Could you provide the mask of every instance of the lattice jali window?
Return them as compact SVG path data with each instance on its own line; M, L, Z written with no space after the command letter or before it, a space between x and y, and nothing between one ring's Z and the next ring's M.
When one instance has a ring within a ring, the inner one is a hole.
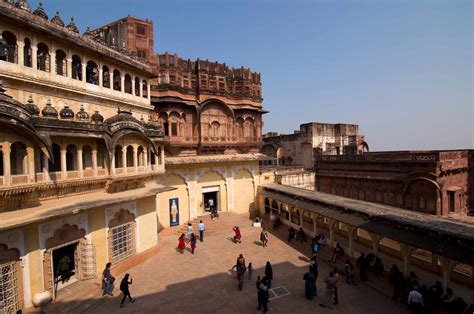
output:
M20 306L20 301L18 297L17 265L15 261L0 264L0 314L15 313L19 310Z
M130 222L125 224L124 224L113 227L109 229L109 253L110 259L112 263L116 263L125 259L135 254L135 222Z

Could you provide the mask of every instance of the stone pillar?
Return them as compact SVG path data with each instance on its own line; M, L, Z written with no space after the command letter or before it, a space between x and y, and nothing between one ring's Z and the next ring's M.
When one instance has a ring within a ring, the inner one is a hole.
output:
M376 234L368 232L372 240L373 252L374 255L377 256L378 256L379 243L382 237Z
M121 83L121 92L124 93L125 91L125 77L123 73L122 72L120 77Z
M83 177L83 151L81 150L77 150L77 165L79 176L79 177Z
M299 212L299 224L302 229L303 227L303 210L300 209Z
M87 64L83 62L81 65L82 67L82 72L81 74L83 83L84 82L86 82L86 68Z
M337 222L334 219L330 218L328 218L329 226L329 242L331 245L334 241L334 224Z
M126 154L127 152L127 148L125 145L122 149L122 165L124 170L124 174L126 172L127 164L127 158Z
M402 255L403 263L403 267L402 271L405 277L406 276L407 276L409 272L409 262L410 250L411 250L410 246L407 245L402 243L399 243L401 251L400 249L400 251Z
M95 148L93 148L92 153L92 161L93 175L94 177L97 176L97 149Z
M32 44L31 46L32 52L32 57L31 55L32 61L32 67L33 69L37 69L38 64L37 63L37 50L38 50L37 46Z
M349 252L348 252L350 257L353 257L354 255L354 247L353 243L354 239L354 234L356 231L358 229L352 226L347 225L348 238L349 242Z
M2 146L3 155L4 175L3 174L4 179L4 184L8 186L11 182L11 166L10 161L11 147L11 143L7 142L3 142L5 143Z
M146 171L148 171L149 167L148 162L148 149L145 147L143 151L144 164L145 170Z
M101 65L99 68L99 86L102 87L103 87L103 69Z
M134 145L132 146L133 148L133 162L134 172L138 172L138 145Z
M454 262L449 259L444 257L438 256L438 259L441 265L440 266L442 270L443 276L443 286L445 287L449 287L450 285L450 275L453 265L454 267Z
M110 166L110 173L111 175L115 175L115 152L112 156Z
M132 95L136 96L135 95L135 78L137 77L133 76L132 77L132 85L131 83L132 91Z
M151 94L150 92L151 90L149 82L147 85L147 98L150 102L151 100Z
M61 163L61 167L62 179L66 179L67 177L67 170L66 153L67 152L66 148L61 148L60 155Z
M57 72L56 55L56 51L54 49L50 49L52 50L50 53L50 73L56 74Z
M109 88L112 89L114 88L114 84L113 77L114 79L113 73L113 69L110 69L109 76Z
M17 41L17 45L18 53L17 51L18 60L18 64L22 66L24 66L24 47L25 45L23 41Z
M72 58L68 58L66 59L67 61L67 76L68 78L72 78Z
M313 223L313 232L315 237L317 234L318 229L317 226L317 217L319 217L315 214L312 215Z
M144 81L140 80L139 84L140 92L139 90L140 97L143 97L143 82Z
M289 225L291 228L292 224L292 214L291 209L288 208L288 206L286 206L286 209L289 214L288 217L289 221Z
M44 154L42 155L43 161L43 169L44 181L50 181L49 168L49 160L46 154Z
M26 148L27 158L27 166L25 170L27 171L28 175L28 181L30 182L34 182L36 181L35 168L34 149L33 147L28 147Z

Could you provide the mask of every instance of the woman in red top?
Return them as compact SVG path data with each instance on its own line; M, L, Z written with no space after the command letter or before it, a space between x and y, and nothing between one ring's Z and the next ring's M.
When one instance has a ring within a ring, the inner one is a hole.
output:
M235 233L234 240L235 244L237 242L241 243L241 233L239 227L235 226L233 229Z
M178 250L179 250L181 254L183 254L186 246L185 239L185 235L183 232L182 235L179 237L178 242L179 240L178 246Z

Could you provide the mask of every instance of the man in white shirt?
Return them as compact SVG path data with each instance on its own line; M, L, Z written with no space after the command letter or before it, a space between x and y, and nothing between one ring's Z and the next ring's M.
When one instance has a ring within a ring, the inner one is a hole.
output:
M412 310L412 314L420 314L422 313L423 303L423 298L421 294L418 290L419 289L416 285L411 292L410 290L407 302L411 308Z
M205 226L203 222L201 221L203 220L200 220L199 229L200 241L203 242L203 238L205 229Z

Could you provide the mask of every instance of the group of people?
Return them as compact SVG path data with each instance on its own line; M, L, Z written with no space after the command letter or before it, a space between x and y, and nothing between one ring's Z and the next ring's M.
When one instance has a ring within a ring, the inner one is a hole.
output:
M103 291L102 295L105 296L110 295L108 296L113 296L115 277L111 273L111 269L112 263L108 262L102 274L102 291ZM131 303L134 303L136 299L133 299L130 294L129 285L131 285L133 281L132 277L127 272L123 278L120 284L120 290L123 294L122 301L121 299L120 307L124 307L125 305L124 303L127 297L128 297Z
M187 237L183 232L178 239L178 248L177 248L180 253L183 254L186 248L186 243L189 243L192 255L193 253L194 255L195 251L197 242L197 238L195 234L193 232L193 228L191 223L188 223L187 230ZM200 242L203 242L204 238L205 225L202 220L200 220L199 229L199 238Z
M445 289L440 281L436 281L435 284L429 287L421 284L418 277L414 272L410 272L406 278L394 263L389 272L389 280L393 288L393 299L409 306L413 314L429 313L464 314L472 314L474 311L474 305L468 307L463 299L455 295L453 290L448 287Z

